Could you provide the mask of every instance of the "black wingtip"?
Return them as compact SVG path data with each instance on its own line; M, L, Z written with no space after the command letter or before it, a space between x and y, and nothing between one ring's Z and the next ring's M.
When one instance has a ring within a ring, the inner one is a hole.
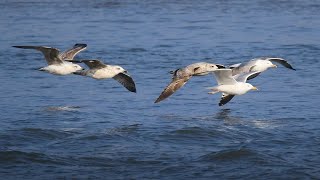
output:
M83 48L87 47L87 44L81 43L77 43L73 46L76 47L83 47Z
M219 68L217 69L223 69L227 68L223 65L217 64L215 65Z
M77 63L82 63L84 61L80 60L68 60L68 62Z
M155 104L158 103L164 99L160 97L161 95L155 100L154 104L155 102Z

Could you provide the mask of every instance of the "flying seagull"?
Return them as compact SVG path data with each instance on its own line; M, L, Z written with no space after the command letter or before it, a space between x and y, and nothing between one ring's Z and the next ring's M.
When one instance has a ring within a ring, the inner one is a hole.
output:
M133 80L126 70L119 66L115 65L104 64L102 61L98 60L82 60L78 61L72 61L75 62L85 63L89 68L89 70L85 70L74 72L74 74L91 77L95 79L105 79L112 78L119 82L121 84L128 90L132 92L136 92L136 89L135 84Z
M224 94L221 99L219 106L221 106L225 104L226 99L230 98L229 102L235 95L242 95L246 93L251 90L258 90L257 88L248 83L246 83L247 79L248 79L253 76L255 76L260 72L250 72L241 74L234 76L232 76L232 70L230 69L220 69L213 72L216 79L218 83L218 86L207 88L213 91L209 92L209 94L214 94L220 92Z
M47 62L48 66L40 68L39 70L48 72L52 74L61 75L66 75L83 69L82 67L77 64L71 63L73 62L69 62L66 60L72 60L76 54L85 49L87 45L85 44L75 44L72 48L64 52L60 53L60 51L56 48L49 47L43 46L12 46L16 48L29 49L34 49L39 51L43 53Z
M196 63L186 66L188 67L178 69L173 72L173 75L171 83L167 86L156 100L155 103L157 103L169 97L170 96L185 84L186 84L189 79L193 76L203 76L208 74L220 68L224 68L224 66L219 64L214 64L203 62L198 62L200 63Z
M266 71L269 68L274 68L278 67L272 62L278 63L289 69L296 70L285 60L281 58L267 57L262 57L260 58L256 58L244 63L235 64L230 66L230 69L232 69L232 75L235 75L243 73L254 72L256 71L261 73L262 72ZM249 80L252 79L259 75L260 74L256 74L256 76L249 77L248 81Z
M259 57L261 58L256 58L244 63L235 64L230 66L230 69L232 69L232 75L234 76L245 73L253 72L257 72L257 73L249 77L248 76L248 80L252 79L256 77L262 72L266 71L269 68L276 68L277 66L271 62L273 62L278 63L289 69L296 70L287 61L281 58L271 57ZM220 106L224 105L230 101L234 96L223 93L219 104Z

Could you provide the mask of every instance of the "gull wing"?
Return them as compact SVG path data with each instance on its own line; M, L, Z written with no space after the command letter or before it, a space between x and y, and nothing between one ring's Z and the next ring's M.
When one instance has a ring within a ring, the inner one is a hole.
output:
M72 48L65 51L59 55L62 60L73 60L74 57L80 52L86 49L87 45L88 44L75 44Z
M233 85L237 83L237 82L232 76L232 70L230 69L219 69L213 72L216 79L218 83L218 85Z
M251 60L249 62L236 64L231 66L233 66L232 68L230 65L230 67L232 70L232 74L233 76L239 74L250 72L250 71L254 65L255 65L256 61L255 59Z
M90 69L99 69L107 67L108 66L101 61L99 60L82 60L79 62L82 62L86 64Z
M64 62L60 59L59 54L60 53L58 49L50 47L42 46L12 46L16 48L29 49L34 49L42 52L45 57L46 60L48 65L60 64Z
M244 82L244 83L248 80L253 78L259 75L261 72L255 71L253 72L251 72L239 74L234 76L235 80L239 82Z
M223 93L222 92L222 96L219 103L219 106L222 106L226 104L230 101L232 100L232 98L236 95L231 95Z
M169 97L170 96L180 88L186 84L187 82L192 76L184 76L186 77L178 78L173 78L173 79L169 85L167 86L156 100L155 103L157 103Z
M120 73L118 74L112 78L116 80L121 84L127 89L132 92L136 92L136 89L135 84L133 80L128 74L124 73Z
M232 69L240 66L241 64L242 63L238 63L236 64L230 65L229 68Z
M297 69L295 69L285 60L281 58L270 58L266 59L269 60L269 61L278 63L289 69L295 70Z

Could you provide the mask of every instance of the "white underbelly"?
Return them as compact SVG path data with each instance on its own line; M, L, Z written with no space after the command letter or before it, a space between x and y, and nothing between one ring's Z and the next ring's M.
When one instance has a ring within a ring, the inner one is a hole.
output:
M92 74L91 78L92 77L96 79L104 79L111 78L115 76L115 73L112 73L114 72L106 69L100 69L98 70L93 73Z
M70 67L72 66L64 65L50 65L48 66L44 68L42 68L50 73L60 75L67 75L72 73L75 72L74 68Z
M218 90L221 92L228 94L235 95L242 95L246 93L248 91L245 89L241 88L237 85L220 85L219 87L218 85Z

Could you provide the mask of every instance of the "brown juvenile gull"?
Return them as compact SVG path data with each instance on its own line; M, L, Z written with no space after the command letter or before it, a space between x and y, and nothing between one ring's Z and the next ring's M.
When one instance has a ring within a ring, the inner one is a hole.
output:
M135 83L126 70L121 67L117 65L113 65L105 64L99 60L82 60L80 61L73 61L76 62L82 62L86 64L90 69L75 72L74 74L91 77L95 79L105 79L112 78L116 80L121 84L127 89L132 92L136 92L136 90Z
M157 103L169 97L170 96L185 84L186 84L189 79L193 76L203 76L208 74L220 68L224 68L224 66L219 64L215 64L203 62L198 62L200 63L196 63L186 66L188 67L178 69L173 72L173 75L171 83L167 86L156 100L155 103Z
M49 47L43 46L12 46L16 48L29 49L34 49L39 51L43 53L47 62L48 66L40 68L39 70L48 72L52 74L61 75L65 75L70 74L83 69L82 67L77 64L71 63L73 62L69 62L66 60L72 60L76 54L85 49L87 45L85 44L75 44L72 48L64 52L60 53L60 51L56 48Z
M242 95L246 93L251 90L257 90L257 88L246 82L250 77L255 76L255 75L260 72L250 72L241 74L234 76L232 76L232 70L230 69L220 69L213 72L218 83L218 86L207 88L213 91L208 93L210 94L214 94L220 92L226 94L231 97L230 101L235 95ZM223 100L221 100L219 104L219 106L220 106L224 105Z

